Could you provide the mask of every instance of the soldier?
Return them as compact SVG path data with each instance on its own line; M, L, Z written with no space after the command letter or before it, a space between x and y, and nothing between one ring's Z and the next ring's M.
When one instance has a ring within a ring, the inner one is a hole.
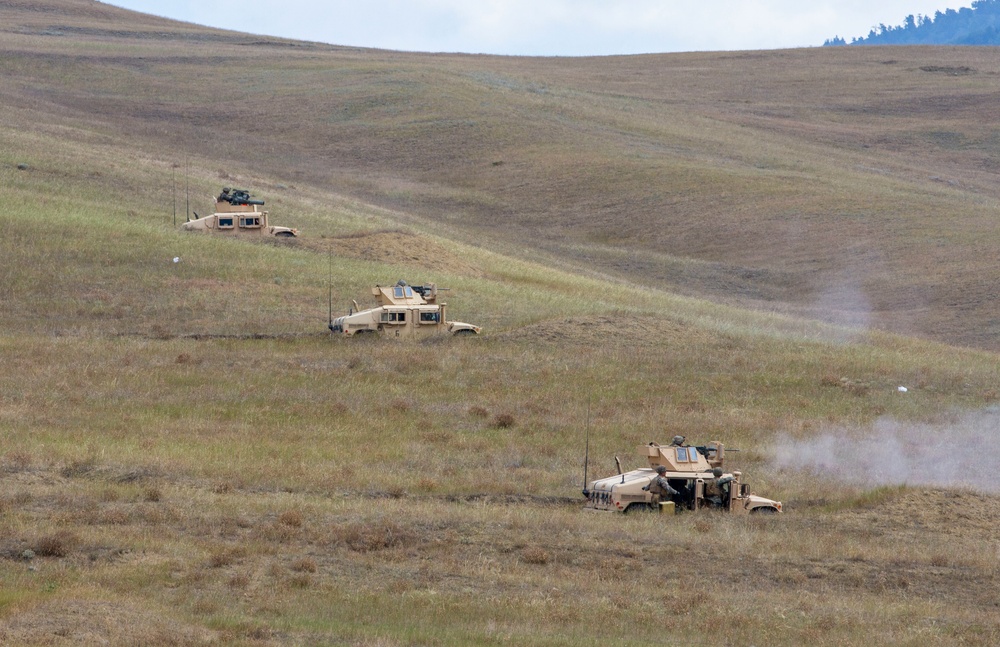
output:
M726 486L734 480L733 476L723 476L723 471L721 467L715 467L712 471L714 478L705 484L704 496L705 500L717 507L723 507L724 501L728 493Z
M670 486L664 475L667 470L666 466L658 465L655 469L657 474L649 484L643 488L651 494L650 504L656 509L662 500L672 500L679 495L678 491Z
M674 435L671 445L679 447L684 446L685 440L686 442L686 437L681 435Z

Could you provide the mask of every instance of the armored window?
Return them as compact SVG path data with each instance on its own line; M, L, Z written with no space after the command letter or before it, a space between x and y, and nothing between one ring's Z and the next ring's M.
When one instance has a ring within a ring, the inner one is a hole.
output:
M683 447L676 447L676 458L678 462L688 462L688 454L687 449L689 448Z
M234 219L231 217L218 217L218 228L233 228L234 224Z
M421 311L420 313L419 320L421 324L435 324L439 322L439 311Z
M403 287L397 286L393 288L393 292L394 298L403 298L404 294Z
M249 228L260 227L260 221L259 217L241 217L239 220L239 226L242 228Z
M404 289L405 296L408 298L412 298L413 296L413 291L411 287L409 286L405 286Z
M690 462L698 462L698 453L696 447L688 447L687 450L688 450L689 458Z
M384 311L380 314L380 321L384 323L405 323L406 319L406 312Z

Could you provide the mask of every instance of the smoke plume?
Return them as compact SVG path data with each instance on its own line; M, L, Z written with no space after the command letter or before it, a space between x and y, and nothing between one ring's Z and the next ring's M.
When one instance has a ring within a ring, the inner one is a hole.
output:
M774 455L776 466L785 469L811 470L817 474L845 482L868 486L883 485L926 485L946 487L964 487L985 492L1000 492L1000 479L991 478L1000 471L1000 407L990 407L980 411L955 415L940 423L906 423L886 418L876 421L868 430L829 430L816 437L798 440L786 436L778 439Z

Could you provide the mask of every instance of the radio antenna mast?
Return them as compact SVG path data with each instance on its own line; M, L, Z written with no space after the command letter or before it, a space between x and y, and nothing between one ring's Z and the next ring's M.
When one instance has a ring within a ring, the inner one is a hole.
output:
M589 442L590 420L590 399L588 396L588 401L586 421L586 437L585 450L584 473L583 491L585 496L587 495L589 454Z
M332 248L328 252L328 328L333 332L332 307L332 278L333 274L332 253Z

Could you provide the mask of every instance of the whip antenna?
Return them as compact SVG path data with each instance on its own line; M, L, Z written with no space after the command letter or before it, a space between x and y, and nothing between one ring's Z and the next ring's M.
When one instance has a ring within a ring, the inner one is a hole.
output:
M332 278L333 274L332 263L332 249L328 251L328 295L328 328L333 332L332 305Z
M583 492L586 497L589 494L587 489L588 483L589 446L590 416L590 400L588 397L588 402L586 422L585 460L584 463L584 473Z

